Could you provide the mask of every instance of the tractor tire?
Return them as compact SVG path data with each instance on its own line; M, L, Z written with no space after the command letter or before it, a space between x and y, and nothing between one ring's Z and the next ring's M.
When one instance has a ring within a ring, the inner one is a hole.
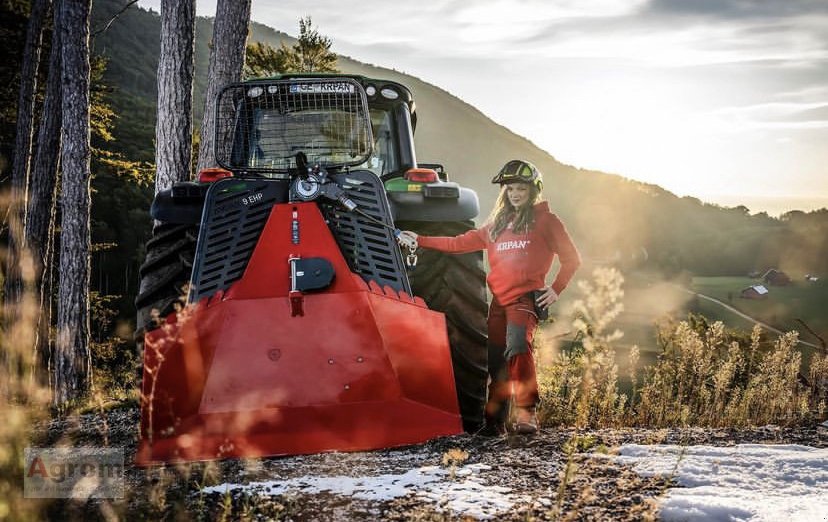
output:
M474 433L483 426L487 389L487 311L486 276L483 264L483 252L464 254L447 254L433 250L423 249L418 252L418 265L408 273L414 295L422 297L430 308L445 313L459 406L464 428L468 433ZM456 222L397 222L399 228L430 236L454 236L473 229L475 225L470 221Z
M140 348L145 333L158 327L158 319L162 319L175 310L176 304L183 305L187 286L190 279L198 234L198 225L177 225L164 223L154 226L152 238L146 243L146 258L139 270L141 279L138 295L135 300L135 306L137 311L135 339Z

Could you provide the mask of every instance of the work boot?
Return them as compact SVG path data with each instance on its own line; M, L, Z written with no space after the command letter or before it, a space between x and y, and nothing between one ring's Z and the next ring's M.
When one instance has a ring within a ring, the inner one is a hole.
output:
M504 422L500 422L487 420L487 421L483 428L475 434L485 437L498 437L505 436L507 432L506 426Z
M538 422L534 407L516 407L516 412L515 432L519 434L530 435L537 433L538 429Z
M485 423L483 428L477 432L477 434L486 437L494 437L505 436L507 433L506 421L505 420L508 405L503 405L494 415L490 415L487 411L484 417L485 419Z

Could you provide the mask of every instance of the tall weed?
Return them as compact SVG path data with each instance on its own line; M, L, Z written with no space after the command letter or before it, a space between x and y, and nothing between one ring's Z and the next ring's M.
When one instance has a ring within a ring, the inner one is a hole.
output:
M792 425L824 418L828 391L828 354L817 355L812 359L807 377L802 372L802 355L797 349L798 332L790 332L768 341L758 325L749 335L728 330L722 322L709 323L704 317L692 315L681 321L666 320L656 327L660 352L656 364L638 369L639 353L637 346L630 350L630 392L619 392L615 343L622 335L612 324L623 309L623 276L615 269L602 268L594 271L592 280L578 284L584 297L575 303L572 324L574 333L553 358L539 364L538 375L541 398L539 415L544 425L574 425L578 427L609 427L621 425L652 427L698 426L739 427L768 424ZM543 338L539 335L537 350L545 350Z

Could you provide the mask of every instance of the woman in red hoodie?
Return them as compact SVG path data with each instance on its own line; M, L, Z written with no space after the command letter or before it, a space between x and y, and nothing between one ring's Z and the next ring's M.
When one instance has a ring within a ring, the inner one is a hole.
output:
M538 323L538 313L556 301L581 263L579 253L561 220L550 211L547 203L541 201L542 175L532 163L513 159L507 163L493 179L493 183L501 185L502 190L490 217L483 227L455 237L436 237L420 236L410 231L401 232L399 239L401 243L457 254L483 250L487 250L490 269L487 281L493 295L488 317L488 367L490 379L485 415L486 423L483 434L494 435L505 434L509 399L514 398L516 424L514 428L518 433L533 434L538 428L535 410L538 400L538 390L531 342ZM560 269L551 285L545 285L546 277L557 254L560 262Z

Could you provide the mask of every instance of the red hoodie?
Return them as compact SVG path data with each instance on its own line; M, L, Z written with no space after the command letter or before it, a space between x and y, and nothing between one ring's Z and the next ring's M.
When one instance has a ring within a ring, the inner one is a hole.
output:
M450 253L466 253L487 249L490 268L487 282L498 303L503 306L510 304L526 293L545 286L545 279L557 254L562 265L551 287L559 294L565 289L581 262L580 255L565 227L558 217L550 211L547 201L534 205L534 224L527 233L514 233L510 227L501 232L495 241L491 241L489 235L490 224L455 237L438 237L418 236L418 244L423 247Z

